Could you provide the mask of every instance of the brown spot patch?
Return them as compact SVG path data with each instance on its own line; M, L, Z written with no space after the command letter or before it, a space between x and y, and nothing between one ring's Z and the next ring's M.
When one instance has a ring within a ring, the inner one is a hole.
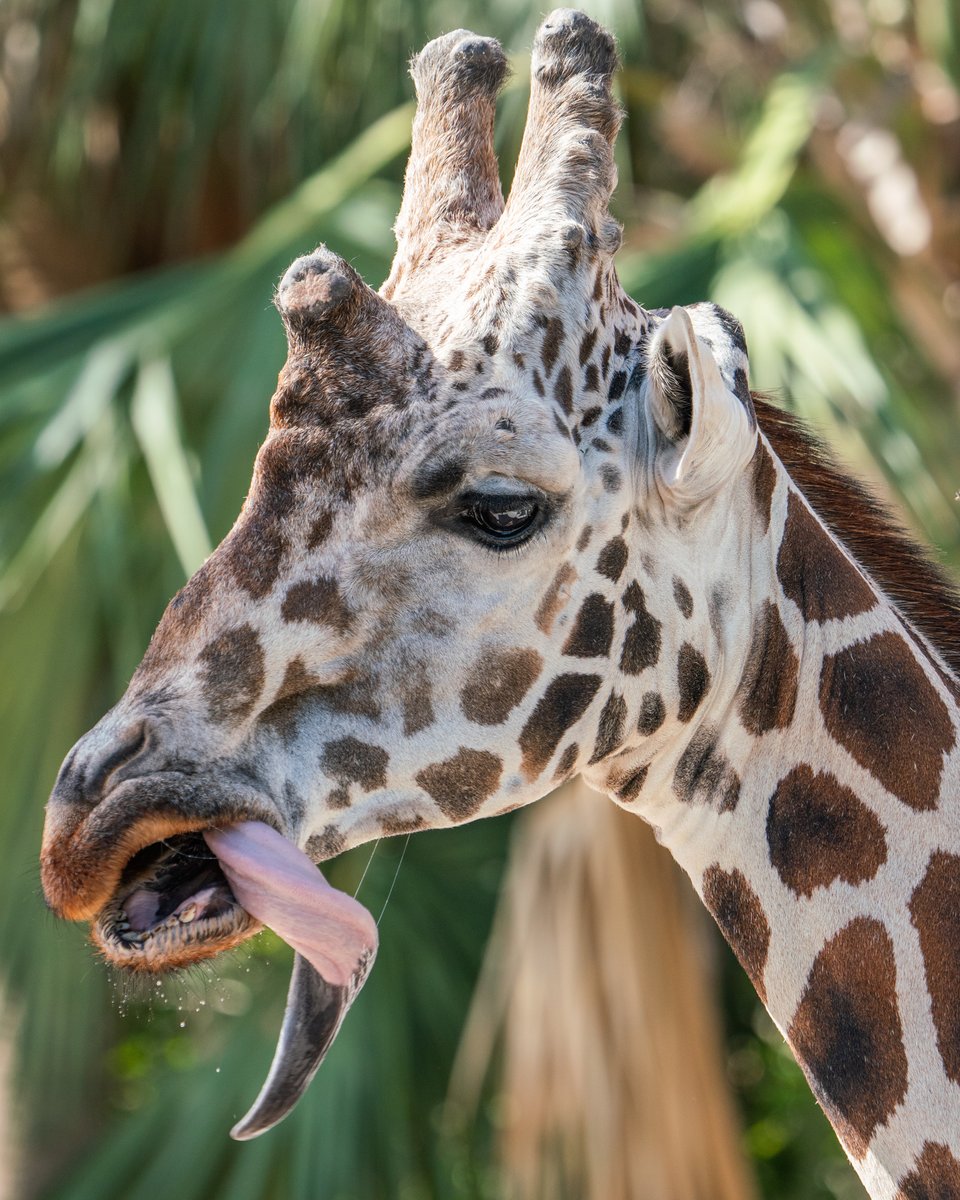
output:
M596 565L597 572L615 582L619 580L627 563L628 555L628 549L626 543L622 537L616 536L606 543L599 554Z
M934 809L938 802L943 755L954 746L955 734L948 710L903 637L887 631L824 659L820 680L820 706L828 732L849 752L859 765L876 777L893 795L915 810Z
M573 410L573 388L570 367L565 365L559 370L554 386L554 398L560 405L565 414L570 414Z
M581 366L585 365L594 348L598 333L598 328L594 327L585 333L581 341L579 352L579 362Z
M497 792L502 769L501 759L492 753L460 747L452 758L429 766L417 774L416 781L433 799L447 818L456 822L467 820L476 813L484 802Z
M287 665L283 680L275 695L272 703L276 703L298 694L317 685L317 677L307 669L301 657L296 656Z
M210 607L214 592L214 560L210 559L195 573L169 603L151 639L146 653L136 672L137 682L143 682L153 674L168 668L173 663L181 659L201 631L203 620Z
M217 556L227 567L237 584L256 600L263 599L271 590L279 577L288 541L280 523L284 512L274 512L262 497L247 512L242 521L226 540Z
M875 607L878 601L871 588L820 524L797 493L790 491L787 518L777 558L777 571L785 595L796 603L806 620L818 623L861 614Z
M326 706L335 712L350 715L366 717L374 721L382 715L379 700L380 690L376 677L357 674L340 683L323 689L322 694Z
M662 697L657 692L647 692L643 697L637 727L638 733L648 736L654 733L664 722L666 715L666 710Z
M696 712L705 694L710 682L710 673L703 655L688 643L684 643L679 652L677 668L679 695L680 699L678 717L683 722L688 722Z
M273 728L285 739L291 738L296 733L297 719L302 709L303 701L307 698L319 694L322 690L317 681L317 677L307 670L301 657L297 656L288 663L282 682L270 704L258 715L258 722Z
M333 514L328 510L323 512L313 520L309 532L307 544L307 551L315 551L328 537L333 525Z
M357 783L367 792L386 785L386 770L389 760L388 752L379 747L373 746L352 736L346 736L326 744L320 761L324 771L342 785Z
M896 967L892 940L882 922L861 916L852 921L826 944L814 961L803 994L788 1031L788 1039L815 1092L842 1141L855 1159L861 1160L877 1127L887 1121L906 1095L908 1067L896 994Z
M598 732L593 753L588 763L594 764L615 751L623 742L627 710L627 705L622 695L612 691L604 705L599 719Z
M755 625L754 637L744 672L739 708L741 721L748 731L758 735L776 728L786 728L792 721L796 705L799 671L799 661L777 607L767 599Z
M644 669L655 665L659 658L661 643L661 623L647 611L644 593L638 582L634 579L624 592L622 602L625 608L634 615L634 622L626 631L621 651L620 670L627 674L636 675Z
M578 657L604 657L609 654L613 636L613 617L614 605L598 593L593 593L586 598L577 614L573 627L562 650L563 655Z
M771 506L777 478L776 466L772 457L762 441L758 439L757 448L754 455L752 480L753 486L753 494L757 512L764 533L768 531L771 514Z
M415 670L401 682L403 730L405 736L412 736L433 724L435 716L432 700L432 683L423 667Z
M558 762L554 777L555 780L565 779L573 770L579 754L579 748L576 743L572 743L565 748Z
M693 610L693 599L691 594L685 583L678 577L674 577L673 582L673 593L675 601L682 615L688 619L692 616Z
M960 857L938 850L931 856L923 879L914 892L910 901L911 919L919 935L938 1046L947 1076L956 1083L960 1083L960 921Z
M534 779L541 773L568 729L583 716L601 685L601 676L569 673L558 676L550 682L521 731L519 741L522 754L521 770L528 780Z
M723 753L718 750L718 732L715 727L705 726L698 729L681 756L674 775L673 790L681 801L689 804L696 803L713 805L720 813L734 810L739 800L740 779Z
M718 925L752 982L761 1000L766 1001L764 975L770 940L770 928L760 900L740 870L725 871L716 863L703 872L703 899Z
M945 1144L926 1141L920 1154L916 1160L912 1171L900 1181L896 1200L958 1200L960 1196L960 1164Z
M557 317L547 319L541 355L543 367L546 375L549 376L557 359L564 336L564 328L562 320Z
M393 836L413 832L424 827L426 823L424 816L417 812L396 808L389 809L382 814L380 819L381 833L385 836Z
M642 790L649 770L649 764L624 771L617 771L608 778L607 784L621 802L628 803L636 799Z
M340 633L346 633L352 624L353 616L343 600L337 582L329 577L321 576L314 581L305 580L292 585L287 591L281 607L281 615L287 622L304 621L328 625Z
M577 579L577 573L572 564L563 562L541 600L534 618L537 626L544 634L551 634L555 618L568 601L570 585Z
M816 887L827 887L839 878L854 885L872 879L888 857L883 825L874 813L849 789L828 773L816 773L806 764L793 769L778 785L770 801L766 825L766 834L771 861L784 883L798 895L810 896Z
M220 723L241 720L251 712L263 688L265 680L265 658L258 634L249 623L223 633L206 645L199 655L202 685L211 720Z
M341 853L346 846L346 839L341 832L331 825L326 827L318 834L311 835L306 844L306 854L316 862L324 861Z
M609 464L604 464L600 470L600 477L605 491L609 493L614 494L620 490L622 483L622 476L619 469Z
M460 457L450 457L429 461L418 468L411 481L411 492L417 500L428 500L451 492L463 481L466 471L466 461Z
M480 725L496 725L505 721L512 710L523 698L542 670L544 660L535 650L518 648L487 653L476 662L469 675L461 692L461 706L468 719Z

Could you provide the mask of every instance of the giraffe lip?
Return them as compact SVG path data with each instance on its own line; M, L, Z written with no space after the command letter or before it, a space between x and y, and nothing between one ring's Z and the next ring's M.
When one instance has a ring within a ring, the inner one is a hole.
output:
M276 827L280 824L277 811L267 793L251 786L249 779L166 771L118 782L93 810L81 810L54 795L48 808L41 854L41 876L46 900L55 913L67 919L93 922L95 926L125 888L124 873L132 863L135 870L161 858L159 849L138 858L143 851L185 834L199 836L206 829L222 827L243 820L259 820ZM128 967L134 952L120 949L101 922L102 937L94 930L94 939L112 961L119 952ZM200 943L195 934L187 939L196 948ZM207 955L217 952L212 941ZM191 960L204 955L193 953Z
M216 858L207 847L199 831L164 838L137 851L123 868L115 893L93 921L91 933L96 946L111 964L134 971L157 972L181 967L222 952L263 928L237 901Z

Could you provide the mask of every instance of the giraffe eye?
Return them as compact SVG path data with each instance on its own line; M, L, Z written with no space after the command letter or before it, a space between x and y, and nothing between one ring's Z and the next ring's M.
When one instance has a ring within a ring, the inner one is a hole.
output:
M536 498L527 496L491 495L478 495L471 498L469 504L462 511L461 518L482 536L482 540L496 547L517 545L526 540L543 519L541 505Z

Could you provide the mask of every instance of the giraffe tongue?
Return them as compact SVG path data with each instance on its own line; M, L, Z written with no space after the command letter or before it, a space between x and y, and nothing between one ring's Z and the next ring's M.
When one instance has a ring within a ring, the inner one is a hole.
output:
M274 1126L292 1109L312 1079L336 1035L348 1009L370 970L377 947L377 928L370 914L355 900L330 886L310 859L271 827L259 822L244 822L222 830L209 830L203 833L239 903L252 915L271 928L296 951L282 1028L268 1077L248 1114L230 1132L238 1141L252 1138Z

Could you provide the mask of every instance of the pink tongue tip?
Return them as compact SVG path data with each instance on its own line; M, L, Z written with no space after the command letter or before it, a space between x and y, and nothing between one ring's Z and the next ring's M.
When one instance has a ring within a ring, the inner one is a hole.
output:
M253 916L264 923L305 958L329 984L346 986L364 963L368 963L378 944L377 926L370 914L358 901L330 886L314 863L292 843L263 822L251 821L204 833L205 840L216 855L238 902Z
M230 1135L241 1141L257 1136L280 1121L298 1101L326 1055L353 1000L372 966L378 939L376 923L366 909L354 899L331 887L308 857L268 825L247 821L222 830L210 830L204 834L240 904L297 950L283 1023L270 1072L250 1111L233 1128Z

